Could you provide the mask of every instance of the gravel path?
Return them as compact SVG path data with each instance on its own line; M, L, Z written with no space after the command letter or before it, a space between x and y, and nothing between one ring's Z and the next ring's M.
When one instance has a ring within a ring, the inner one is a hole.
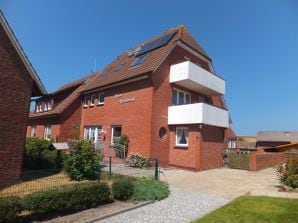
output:
M144 222L153 223L183 223L188 222L197 218L229 202L229 199L223 198L208 194L196 192L192 192L172 187L170 196L166 199L145 206L140 208L99 221L97 222L104 223L146 223Z

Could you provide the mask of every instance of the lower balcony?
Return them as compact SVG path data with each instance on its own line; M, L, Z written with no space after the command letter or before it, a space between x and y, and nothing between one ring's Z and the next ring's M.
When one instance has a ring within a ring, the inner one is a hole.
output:
M229 126L229 115L228 111L219 108L205 103L196 103L194 104L190 104L170 106L168 109L168 123L169 125L182 124L203 124L220 127L228 128Z

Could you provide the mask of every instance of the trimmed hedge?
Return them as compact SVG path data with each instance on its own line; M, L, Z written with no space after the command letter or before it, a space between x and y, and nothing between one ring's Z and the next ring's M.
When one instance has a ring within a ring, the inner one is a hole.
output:
M154 180L149 178L138 178L134 183L134 190L133 194L132 199L138 201L158 200L160 200L166 198L169 194L170 192L168 186L168 185L163 182Z
M24 209L33 213L39 213L46 212L67 210L84 208L94 206L97 204L104 203L110 201L110 190L109 186L105 183L84 183L82 184L78 184L56 189L52 189L33 193L28 195L23 198L23 207Z
M112 186L112 191L115 199L124 201L130 199L133 194L134 190L134 185L132 181L132 180L127 179L123 178L125 179L120 179L114 182Z
M22 210L21 198L20 197L12 196L10 197L0 198L0 222L4 222L12 220L17 217L18 213L20 213Z

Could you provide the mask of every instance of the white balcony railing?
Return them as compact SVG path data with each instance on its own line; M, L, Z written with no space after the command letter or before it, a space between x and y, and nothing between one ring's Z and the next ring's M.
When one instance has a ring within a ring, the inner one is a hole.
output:
M178 124L203 124L227 128L229 127L229 115L228 111L219 108L214 106L209 105L205 103L197 103L193 104L190 104L170 106L168 109L168 123L169 125Z
M213 74L199 66L189 61L186 61L181 63L177 64L171 66L170 71L170 83L174 83L189 89L202 93L206 95L225 95L225 81L217 76Z

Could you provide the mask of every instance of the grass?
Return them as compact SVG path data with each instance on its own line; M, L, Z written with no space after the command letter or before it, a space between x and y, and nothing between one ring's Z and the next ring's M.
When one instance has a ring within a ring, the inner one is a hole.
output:
M238 198L224 206L206 215L202 218L192 222L194 223L291 223L298 222L298 199L277 198L260 196L243 196Z
M56 188L72 184L77 184L87 182L89 180L79 181L70 180L68 176L64 172L36 171L32 171L21 177L20 180L9 185L4 188L0 189L0 197L12 195L18 196L22 196L38 191L52 188ZM101 181L108 183L111 187L111 185L116 179L123 178L133 178L117 174L113 174L110 180L107 172L102 172L101 177Z

